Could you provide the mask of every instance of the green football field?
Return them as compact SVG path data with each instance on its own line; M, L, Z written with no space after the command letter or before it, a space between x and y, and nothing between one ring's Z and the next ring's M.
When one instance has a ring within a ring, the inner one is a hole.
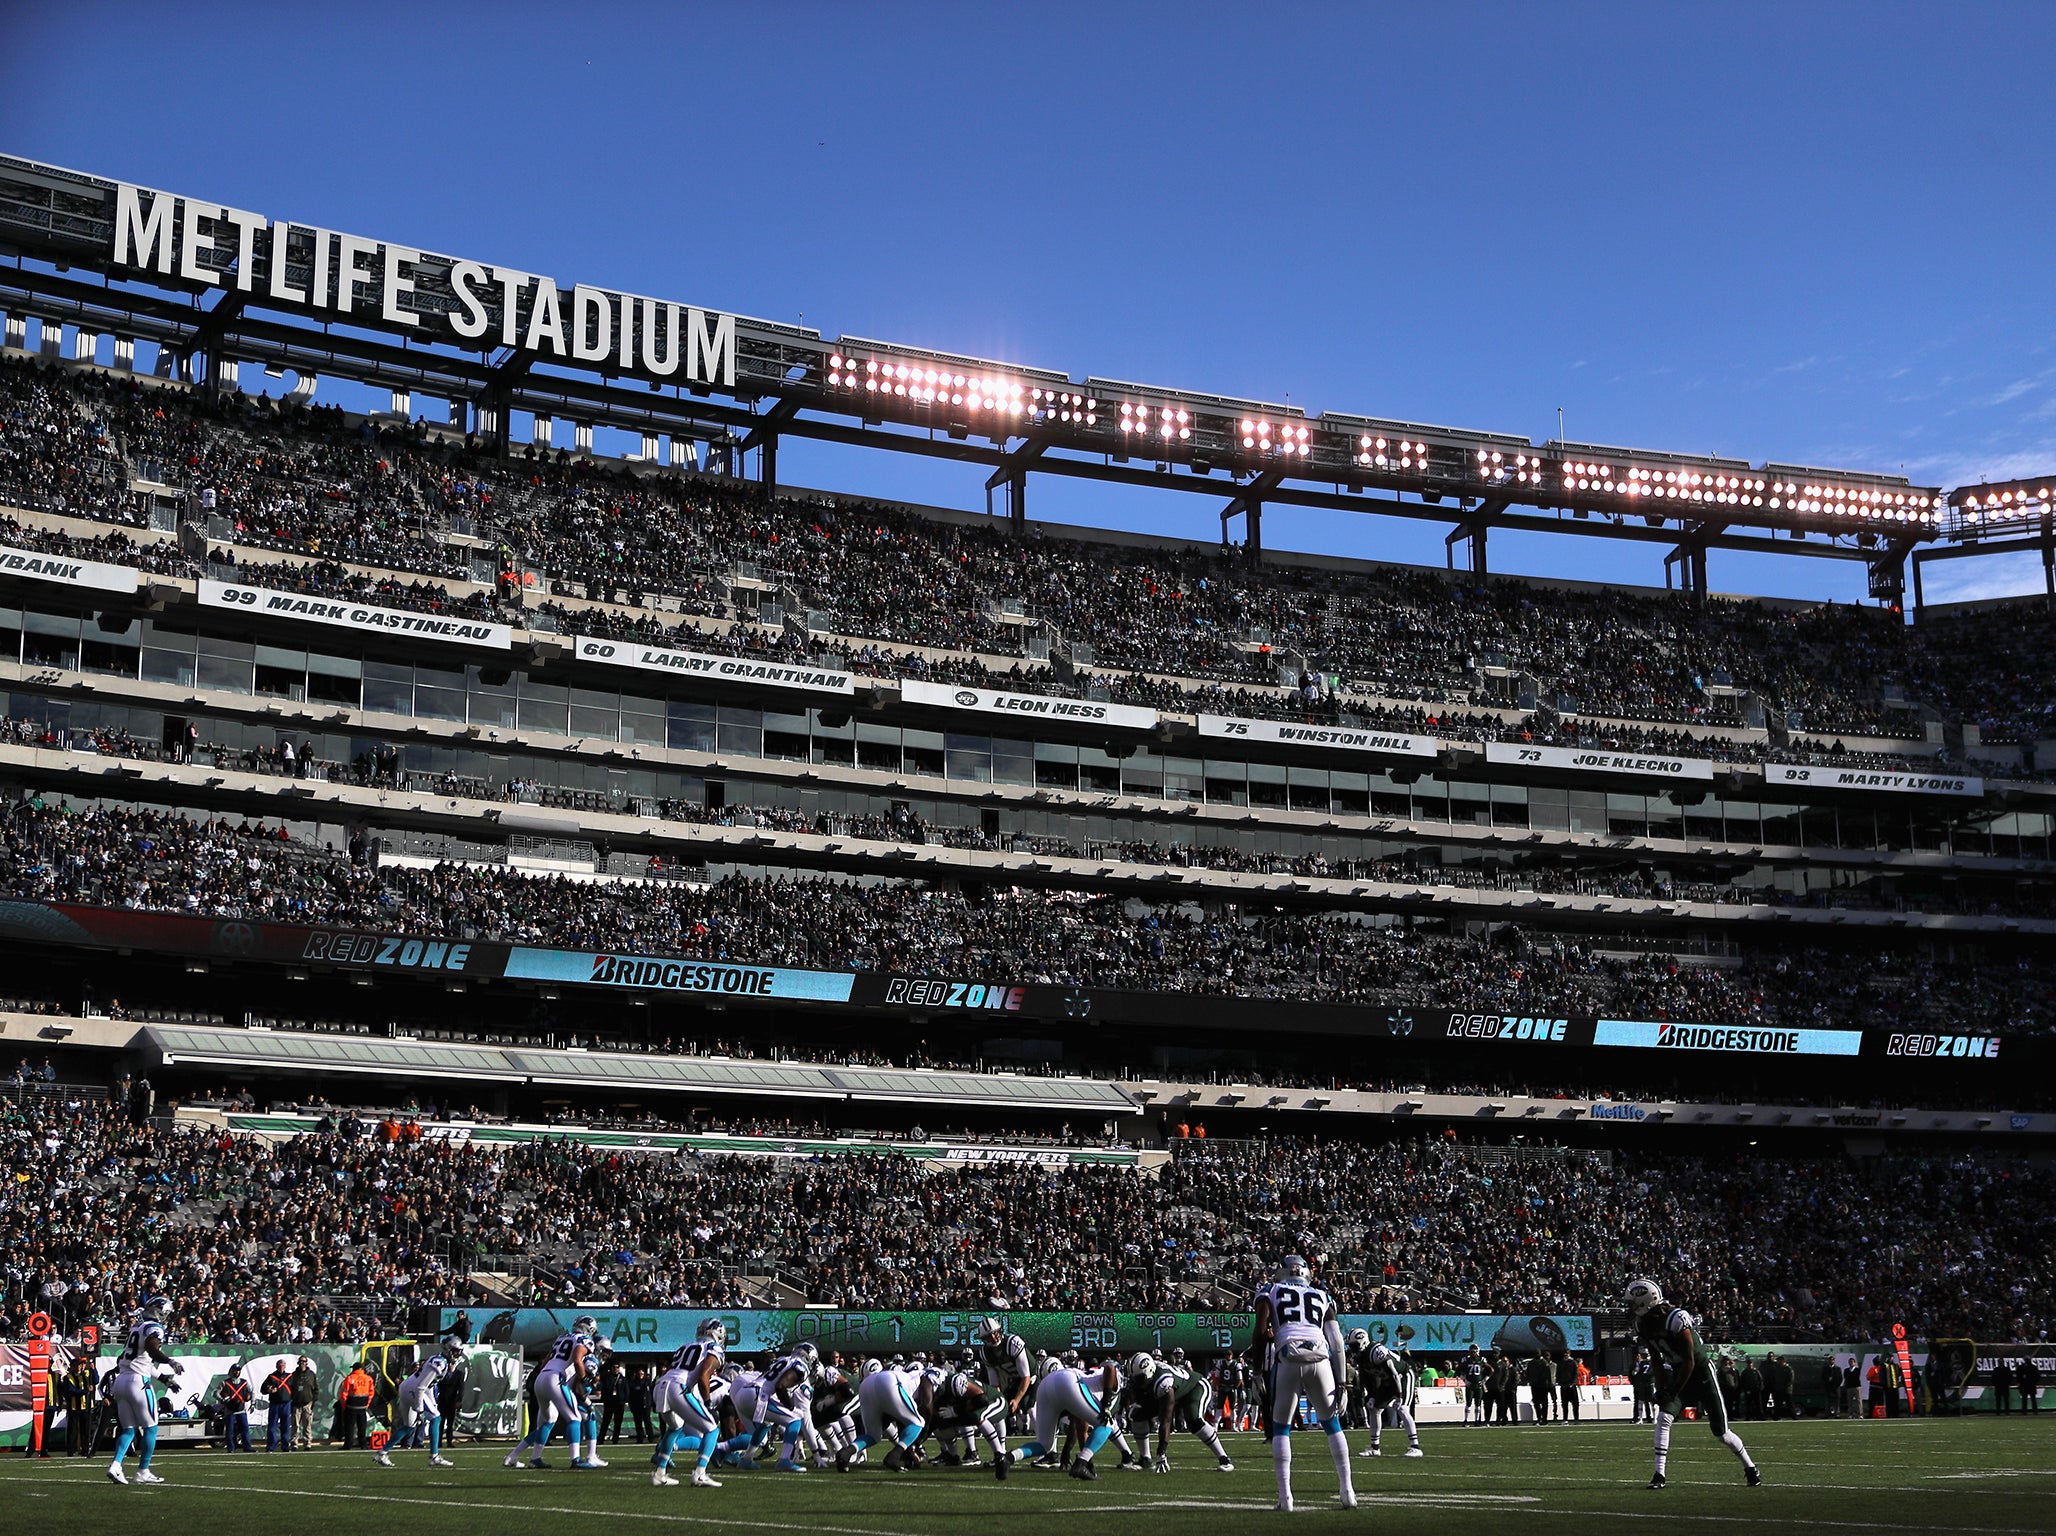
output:
M635 1527L810 1531L830 1536L902 1536L971 1531L981 1536L1049 1536L1052 1531L1186 1532L1242 1522L1277 1523L1270 1458L1256 1436L1228 1436L1237 1471L1222 1475L1195 1442L1176 1441L1171 1475L1103 1473L1095 1483L1020 1468L1002 1485L987 1472L936 1468L896 1476L870 1466L847 1474L724 1473L721 1490L649 1487L643 1447L608 1446L609 1470L574 1473L564 1467L515 1473L500 1466L505 1446L456 1447L454 1471L430 1470L421 1452L400 1453L396 1470L378 1468L365 1453L321 1452L281 1456L162 1451L163 1487L115 1487L103 1478L104 1460L0 1460L0 1532L277 1536L281 1530L417 1531L434 1536L550 1536ZM1633 1530L1670 1522L1711 1532L1757 1524L1835 1532L1957 1532L1985 1536L2056 1532L2056 1414L2047 1418L1802 1422L1740 1425L1767 1477L1764 1488L1746 1489L1737 1464L1698 1424L1677 1426L1667 1491L1651 1493L1648 1431L1625 1425L1424 1430L1425 1460L1394 1459L1390 1433L1382 1460L1355 1460L1360 1507L1351 1513L1335 1507L1336 1481L1321 1438L1295 1435L1296 1522L1437 1535L1516 1522L1522 1530Z

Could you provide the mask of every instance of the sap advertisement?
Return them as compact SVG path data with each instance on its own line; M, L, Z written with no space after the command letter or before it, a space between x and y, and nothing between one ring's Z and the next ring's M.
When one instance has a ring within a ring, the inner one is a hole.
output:
M803 1340L827 1350L857 1355L972 1348L981 1312L734 1309L632 1309L563 1307L508 1309L473 1319L481 1342L506 1349L541 1350L585 1315L592 1316L617 1352L666 1354L693 1339L702 1320L717 1316L725 1325L732 1355L773 1354ZM1228 1353L1249 1348L1255 1317L1245 1310L1210 1313L1016 1312L1000 1314L1031 1349L1117 1352L1178 1347L1197 1353ZM1461 1353L1474 1344L1486 1352L1498 1346L1519 1353L1592 1350L1595 1332L1589 1316L1474 1314L1344 1314L1342 1328L1363 1327L1374 1340L1421 1353ZM455 1309L443 1309L416 1320L446 1331L456 1319Z

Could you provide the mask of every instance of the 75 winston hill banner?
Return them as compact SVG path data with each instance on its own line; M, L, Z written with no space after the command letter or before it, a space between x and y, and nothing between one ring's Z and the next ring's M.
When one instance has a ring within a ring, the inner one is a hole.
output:
M570 1328L579 1315L592 1315L617 1352L665 1354L692 1340L702 1319L719 1316L727 1328L733 1355L774 1354L799 1341L851 1355L972 1348L982 1312L736 1309L617 1309L575 1306L510 1309L476 1318L481 1341L502 1349L538 1351ZM1246 1311L1203 1313L1016 1312L998 1314L1034 1350L1120 1353L1143 1348L1218 1354L1246 1350L1253 1339L1254 1314ZM1375 1341L1407 1346L1418 1354L1504 1347L1517 1352L1593 1349L1594 1335L1590 1317L1486 1314L1344 1314L1343 1328L1365 1327ZM446 1328L454 1322L456 1310L425 1311L415 1319L416 1328Z

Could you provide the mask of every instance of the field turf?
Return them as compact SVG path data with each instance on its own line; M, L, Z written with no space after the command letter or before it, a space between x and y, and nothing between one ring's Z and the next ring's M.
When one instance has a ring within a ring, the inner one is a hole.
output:
M1665 1525L1711 1533L1760 1525L1806 1531L2020 1536L2056 1531L2056 1415L2045 1418L1809 1422L1738 1425L1766 1474L1765 1487L1746 1489L1737 1463L1695 1423L1676 1427L1667 1491L1649 1492L1649 1431L1625 1425L1424 1430L1425 1460L1395 1459L1389 1432L1384 1459L1353 1461L1361 1507L1352 1513L1335 1507L1335 1477L1320 1437L1295 1435L1296 1515L1276 1514L1269 1454L1255 1435L1227 1436L1237 1471L1224 1476L1195 1442L1175 1441L1171 1475L1117 1473L1109 1464L1095 1483L1020 1468L1002 1485L988 1471L933 1468L898 1476L870 1466L845 1475L724 1472L722 1490L649 1487L645 1447L606 1446L609 1470L573 1474L554 1445L552 1470L511 1472L500 1466L505 1446L457 1446L454 1471L429 1469L421 1452L400 1452L394 1471L375 1466L367 1454L319 1451L291 1456L162 1450L157 1461L165 1486L116 1488L103 1477L104 1460L0 1458L0 1533L274 1535L281 1531L421 1532L441 1536L565 1536L634 1528L752 1532L790 1530L833 1536L1047 1536L1058 1518L1065 1532L1185 1533L1256 1522L1444 1535L1456 1528L1635 1533Z

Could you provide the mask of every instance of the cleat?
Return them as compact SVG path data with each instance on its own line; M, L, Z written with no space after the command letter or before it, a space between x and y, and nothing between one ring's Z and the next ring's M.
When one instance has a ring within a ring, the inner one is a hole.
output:
M1013 1452L1008 1450L1001 1450L994 1459L993 1464L995 1478L1000 1481L1006 1480L1009 1470L1015 1462L1015 1456Z
M571 1470L587 1470L590 1464L581 1458L575 1458L569 1463Z
M1142 1463L1138 1458L1131 1457L1124 1460L1118 1464L1117 1470L1122 1471L1140 1473L1145 1469Z
M1420 1459L1424 1457L1424 1452L1419 1446L1414 1446L1409 1448L1405 1454L1406 1459Z
M1667 1487L1665 1475L1661 1473L1655 1473L1647 1487L1653 1491L1661 1491Z
M1292 1500L1287 1496L1279 1499L1275 1507L1278 1512L1290 1514L1294 1508Z
M448 1468L454 1467L455 1463L451 1460L438 1454L431 1457L429 1463L431 1467Z
M672 1487L679 1486L678 1480L663 1469L656 1469L651 1473L650 1482L653 1487Z
M1233 1473L1235 1469L1232 1460L1224 1457L1218 1463L1218 1470L1223 1473Z
M586 1466L591 1469L604 1469L610 1466L607 1462L596 1455L591 1455L587 1458Z
M1753 1488L1761 1486L1763 1480L1760 1468L1752 1465L1745 1469L1746 1486Z
M1348 1509L1353 1509L1357 1507L1357 1499L1353 1490L1342 1490L1338 1495L1338 1502L1341 1508Z
M1055 1452L1046 1452L1033 1463L1034 1467L1041 1469L1056 1468L1060 1466L1059 1460Z
M375 1461L378 1465L389 1468L394 1466L388 1453L383 1450L375 1454Z
M781 1459L773 1465L772 1471L786 1473L806 1473L811 1469L796 1462Z
M522 1465L518 1448L510 1453L503 1459L503 1467L510 1469L519 1469Z
M109 1463L105 1471L106 1477L114 1483L124 1485L128 1484L128 1479L120 1462Z
M847 1473L852 1463L852 1451L848 1446L837 1450L835 1462L836 1470L840 1473Z
M1383 1454L1377 1446L1369 1446L1358 1452L1359 1459L1376 1458Z
M963 1464L962 1459L958 1454L951 1450L944 1450L936 1457L939 1464L945 1466L958 1466Z
M530 1469L550 1469L551 1464L540 1455L535 1455L525 1465Z
M1098 1474L1091 1459L1081 1457L1072 1464L1068 1472L1072 1478L1080 1480L1096 1480Z
M889 1472L898 1472L906 1470L904 1453L896 1445L892 1450L888 1451L883 1462L884 1469Z
M165 1480L149 1468L139 1469L134 1480L137 1484L152 1485L163 1484Z
M711 1476L704 1467L696 1467L690 1478L691 1484L696 1487L720 1488L722 1484Z

